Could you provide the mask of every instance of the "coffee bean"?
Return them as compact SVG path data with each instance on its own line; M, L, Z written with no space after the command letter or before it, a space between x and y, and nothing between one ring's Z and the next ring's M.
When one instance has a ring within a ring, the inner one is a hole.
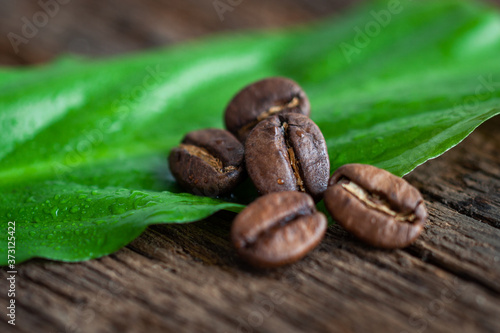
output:
M227 131L219 129L205 129L187 134L180 145L170 151L169 161L170 169L175 178L183 188L195 194L199 195L215 197L228 192L234 188L244 177L245 173L244 168L244 150L243 146L232 134Z
M298 84L289 79L276 77L262 80L254 83L246 87L237 94L228 105L225 114L225 118L226 128L243 142L244 142L249 133L256 124L274 114L290 112L303 114L309 116L310 112L310 103L305 93Z
M419 191L404 180L384 170L369 165L355 164L350 164L340 167L330 178L324 197L326 207L336 221L348 231L367 243L382 248L401 248L407 246L415 240L421 232L427 218L427 213L423 199Z
M306 116L295 113L286 113L272 116L260 122L253 130L248 137L245 146L245 159L248 172L258 191L262 194L283 191L298 191L305 192L313 196L316 201L320 200L327 186L330 166L325 140L318 126Z
M317 212L314 202L310 196L299 192L281 192L266 195L259 198L242 211L235 219L232 226L231 235L233 243L239 255L252 265L263 268L280 266L297 261L318 245L325 233L327 225L327 220L323 213Z

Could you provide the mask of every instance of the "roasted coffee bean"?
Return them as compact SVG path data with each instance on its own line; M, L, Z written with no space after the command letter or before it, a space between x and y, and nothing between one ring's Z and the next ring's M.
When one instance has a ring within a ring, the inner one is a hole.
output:
M289 79L277 77L262 80L247 86L236 95L229 104L225 112L225 118L226 128L243 142L244 142L249 133L261 120L265 119L274 114L290 112L303 114L309 117L310 111L310 103L305 93L298 84Z
M234 188L244 177L245 173L244 168L244 150L243 146L232 134L227 131L219 129L206 129L193 132L186 135L181 144L170 152L169 163L171 172L182 187L195 194L214 197L228 192Z
M254 266L263 268L280 266L297 261L318 245L325 233L327 226L327 220L324 214L317 211L314 202L310 196L303 193L291 191L287 192L272 193L259 198L242 211L235 219L232 226L231 235L234 246L241 257Z
M245 146L245 157L247 170L258 191L262 194L283 191L298 191L305 192L313 196L316 201L320 200L327 186L330 166L325 140L318 126L306 116L295 113L286 113L272 116L260 122L253 130L248 137Z
M332 217L336 221L348 231L367 243L377 247L386 248L401 248L407 246L415 240L421 232L427 218L427 213L423 199L419 191L404 180L384 170L369 165L355 164L349 164L341 167L330 178L327 189L324 195L325 204Z

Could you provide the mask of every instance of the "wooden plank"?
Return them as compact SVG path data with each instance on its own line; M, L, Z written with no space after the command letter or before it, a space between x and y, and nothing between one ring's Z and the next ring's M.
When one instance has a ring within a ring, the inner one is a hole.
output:
M247 266L236 257L229 240L232 213L222 212L203 221L188 225L161 225L150 227L142 236L120 251L104 258L75 264L33 260L18 267L16 303L18 307L16 328L0 320L0 332L110 332L114 331L279 332L328 331L353 332L500 332L500 155L500 117L482 126L464 142L444 155L419 167L406 178L421 190L429 208L430 218L423 234L416 243L404 250L389 251L371 248L360 243L337 225L331 225L322 244L302 261L291 266L269 271L257 271ZM238 28L283 26L331 14L347 3L325 1L245 1L220 22L211 2L192 1L85 1L73 0L16 55L6 40L0 41L0 64L44 62L68 50L95 56L108 55L163 45L200 36L205 33ZM18 29L20 17L33 15L38 10L37 3L10 2L0 7L11 14L1 32ZM8 290L6 270L0 270L0 290ZM0 308L6 306L6 292L0 292Z
M76 264L64 264L36 260L23 265L18 277L19 289L19 330L28 332L38 328L66 331L76 328L84 332L126 330L133 323L135 332L151 328L205 332L260 331L326 331L331 330L361 332L372 331L405 332L441 331L495 332L500 330L500 263L500 230L489 223L465 215L442 203L445 197L424 193L430 212L430 220L423 235L415 244L404 250L390 251L375 249L361 244L337 225L331 226L323 243L303 261L289 267L261 272L249 268L236 257L229 241L231 213L225 212L201 222L189 225L154 226L133 243L113 255L97 260ZM457 179L469 179L479 172L477 168L464 168L461 160L472 158L478 167L488 165L488 161L497 157L478 150L478 141L495 146L499 143L487 127L499 124L497 118L455 149L417 169L407 178L419 187L432 189L435 183L449 199L463 192L473 193L474 188L456 188ZM1 272L0 288L5 289L5 272ZM439 176L439 170L450 170L446 178ZM500 208L498 203L489 209Z

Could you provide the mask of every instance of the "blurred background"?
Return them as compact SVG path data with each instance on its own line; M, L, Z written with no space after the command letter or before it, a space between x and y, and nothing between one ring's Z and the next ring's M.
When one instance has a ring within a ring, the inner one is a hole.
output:
M259 0L57 0L0 0L0 65L9 66L43 63L51 60L63 53L69 53L92 57L100 57L161 47L219 32L247 29L284 27L319 19L336 14L347 8L354 6L360 0L277 0L273 1ZM488 0L499 5L500 0Z
M354 6L360 0L278 0L272 1L258 0L122 0L0 0L0 66L12 66L47 62L64 53L69 53L92 57L102 57L165 46L213 33L246 29L285 27L318 19L338 13L347 8ZM489 0L488 2L500 5L500 0Z
M21 65L47 62L63 53L69 53L93 57L100 57L160 47L218 32L246 29L283 27L318 19L337 13L359 1L325 0L279 0L275 1L257 0L55 0L0 0L0 65Z

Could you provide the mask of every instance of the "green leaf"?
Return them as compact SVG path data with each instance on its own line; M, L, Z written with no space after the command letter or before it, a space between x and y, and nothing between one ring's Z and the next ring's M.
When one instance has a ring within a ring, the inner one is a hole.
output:
M181 223L199 220L221 209L240 210L243 203L255 196L255 191L248 186L240 188L236 198L210 199L182 193L167 169L166 156L187 131L208 127L222 127L222 113L228 101L243 86L262 77L279 75L293 78L301 84L311 98L313 119L320 126L327 140L333 170L342 164L354 162L373 164L402 176L427 160L436 157L457 144L479 125L500 112L500 15L496 10L474 2L450 1L402 1L399 7L388 7L387 1L371 3L344 15L321 23L284 31L244 33L217 37L150 53L98 61L65 58L44 67L0 69L0 212L6 236L8 221L16 221L16 263L35 257L72 261L96 258L113 252L131 241L152 223ZM0 238L0 264L7 264L7 236Z
M205 197L193 199L189 194L132 190L124 188L112 187L101 189L95 186L88 186L65 182L46 181L29 187L29 192L34 194L27 198L25 192L13 193L0 201L1 206L10 206L9 214L16 217L16 258L18 263L35 256L67 261L75 261L88 259L114 252L141 234L148 225L157 223L170 222L181 223L201 219L220 209L238 210L238 205L223 202Z

